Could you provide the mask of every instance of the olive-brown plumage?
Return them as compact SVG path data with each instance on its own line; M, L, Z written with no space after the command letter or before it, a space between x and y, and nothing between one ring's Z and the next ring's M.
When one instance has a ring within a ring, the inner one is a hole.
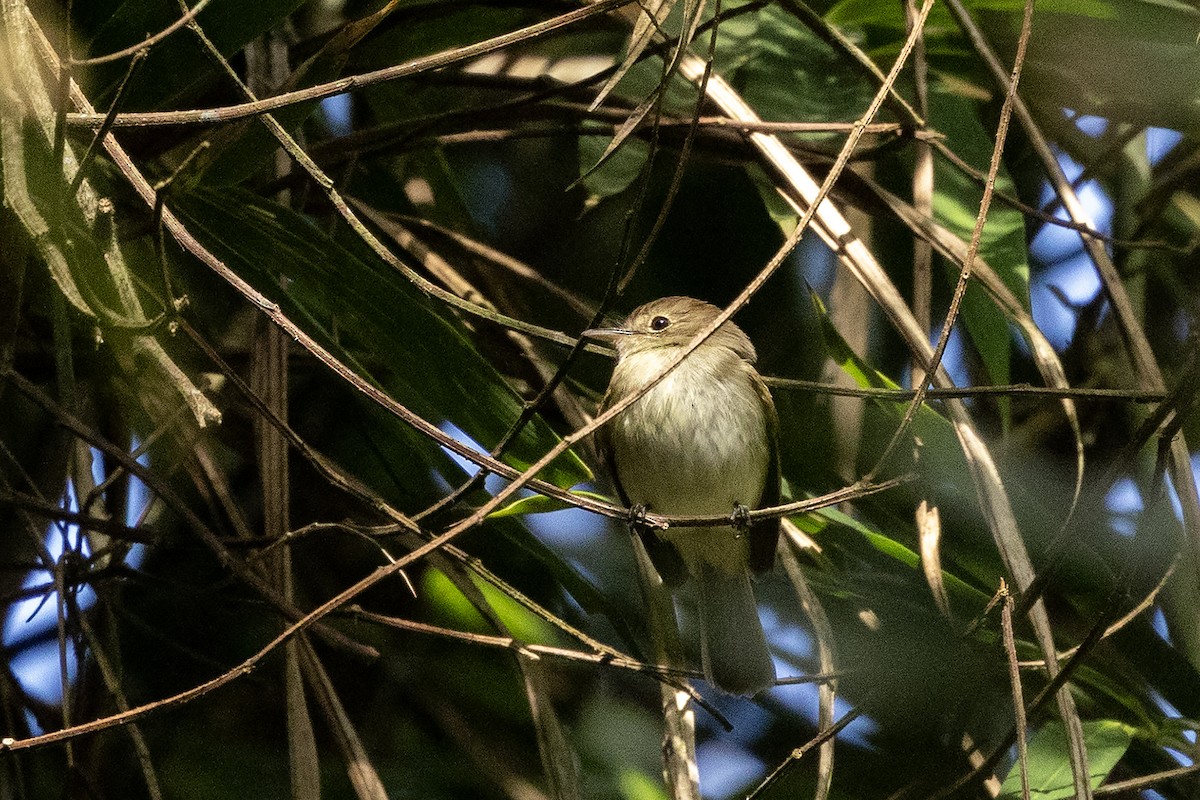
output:
M600 442L623 500L668 515L730 515L739 505L749 508L776 504L779 494L777 419L770 393L755 369L756 352L748 337L733 322L726 322L655 386L600 431ZM689 528L676 527L643 537L657 570L670 585L689 579L696 584L702 663L706 678L725 691L750 695L774 683L775 674L750 583L750 574L771 568L779 532L779 520L767 520L742 530L733 526ZM616 346L619 357L601 409L606 408L655 379L695 336L714 321L721 309L688 297L667 297L638 307L620 327L587 332Z

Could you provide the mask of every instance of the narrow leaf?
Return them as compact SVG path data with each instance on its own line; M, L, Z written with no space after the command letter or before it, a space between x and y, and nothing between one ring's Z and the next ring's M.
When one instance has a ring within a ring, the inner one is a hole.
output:
M1030 739L1028 753L1030 793L1041 800L1057 800L1074 796L1074 786L1070 761L1068 755L1068 743L1063 725L1058 722L1048 722ZM1090 785L1094 789L1099 787L1126 752L1133 738L1133 728L1113 720L1082 722L1090 769ZM1000 800L1013 800L1022 794L1019 767L1015 763L1006 777L1001 790Z
M494 511L488 515L488 519L494 519L519 516L529 514L547 513L572 508L570 504L560 499L548 497L544 495L536 494L515 501ZM573 495L607 502L611 499L598 493L584 491L573 491Z

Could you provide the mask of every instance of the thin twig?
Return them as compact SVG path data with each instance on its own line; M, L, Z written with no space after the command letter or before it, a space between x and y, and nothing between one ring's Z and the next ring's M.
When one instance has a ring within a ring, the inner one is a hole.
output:
M47 502L32 496L0 487L0 504L32 512L41 517L77 525L83 530L99 532L109 537L123 541L147 544L155 541L155 534L144 527L132 527L109 518L76 512L54 503Z
M930 330L932 323L932 244L918 236L913 243L913 315L919 325L926 330ZM913 205L918 214L928 217L933 217L933 205L935 172L931 144L927 140L914 142L915 160L912 182ZM913 71L916 111L928 120L928 65L926 57L923 34L918 30L918 38L914 48ZM911 30L916 18L916 0L905 0L904 7L907 27ZM912 367L913 383L924 383L923 367L919 359L914 357Z
M812 739L790 753L786 759L776 766L763 782L759 784L746 800L754 800L764 795L771 787L777 781L784 775L787 769L800 760L815 747L819 747L825 742L833 738L863 713L862 709L856 706L843 715L834 725L821 729Z
M74 67L87 67L96 66L133 56L154 46L188 23L208 5L211 0L199 0L196 5L161 31L151 35L139 43L109 54L85 59L71 59L69 63Z
M1134 366L1137 383L1151 390L1165 390L1164 378L1117 269L1101 241L1093 235L1082 233L1081 239L1085 249L1096 266L1106 293L1111 302L1114 316ZM1180 433L1171 440L1169 452L1174 483L1179 491L1184 520L1183 528L1193 564L1200 564L1200 496L1191 472L1190 453L1185 437ZM1091 227L1085 210L1027 105L1017 100L1014 110L1065 210L1074 221ZM947 0L947 6L985 63L995 82L1007 91L1009 80L992 47L960 0Z
M122 711L130 709L129 702L121 683L120 671L116 668L102 646L96 633L89 622L87 614L79 614L77 621L83 636L88 643L88 658L95 663L106 689L110 693L117 708ZM150 800L161 800L162 792L146 738L138 725L132 723L128 728L128 733L136 755Z
M240 578L270 601L283 615L293 620L302 618L302 612L283 600L274 589L230 554L213 531L194 513L159 475L141 464L122 448L113 445L83 423L17 372L9 370L0 376L9 382L22 394L53 417L58 424L83 441L104 452L145 483L148 488L168 503L214 552L223 565L229 568ZM374 658L379 654L373 648L360 644L333 629L320 628L321 635L336 645L359 655Z
M1119 238L1096 231L1087 223L1061 217L1025 203L1016 197L1000 191L994 191L993 195L994 199L1032 219L1051 225L1091 236L1117 249L1137 249L1158 250L1188 256L1194 249L1195 245L1188 247L1176 245L1160 240L1156 241ZM977 169L959 156L941 139L933 138L929 140L934 148L955 167L966 176L982 185L986 180L986 173Z
M315 101L354 90L439 69L499 50L514 44L531 41L589 18L629 4L634 0L599 0L594 3L524 28L470 45L452 49L366 73L343 77L337 80L266 98L224 107L166 112L148 112L119 114L114 122L115 127L134 127L222 123L260 115L288 106ZM94 127L103 122L103 116L90 112L68 114L67 124Z
M87 168L99 149L100 144L111 129L114 121L128 90L133 84L133 78L145 61L146 51L139 51L132 59L120 83L116 94L105 117L104 121L96 132L84 154L80 159L69 188L69 195L73 196L77 191L85 178Z
M867 475L872 475L889 460L892 454L903 441L934 380L949 342L952 329L957 319L962 302L971 279L975 261L981 242L993 191L1000 166L1028 40L1032 8L1032 3L1027 1L1025 17L1007 93L1002 106L986 182L966 255L961 266L958 280L933 353L925 367L925 374L917 386L916 394L907 409L903 419L879 458L876 467Z
M1002 596L1001 613L1002 638L1009 670L1009 675L1014 711L1014 728L1016 733L1017 755L1022 795L1023 800L1030 800L1030 793L1027 738L1026 734L1027 723L1024 699L1013 628L1013 599L1005 583L1001 579L1000 592Z
M1127 793L1132 793L1151 788L1164 782L1195 774L1200 771L1200 764L1193 764L1188 766L1163 771L1140 777L1112 783L1098 788L1092 792L1096 796L1117 795Z
M805 577L798 558L797 530L792 522L784 520L784 536L780 542L778 552L791 582L799 598L802 609L811 622L817 644L819 664L822 673L833 673L836 668L834 649L834 634L833 627L818 596L812 589ZM818 760L817 779L814 800L827 800L831 791L833 778L835 740L831 737L822 742ZM820 685L818 691L819 700L817 725L819 730L833 727L836 698L836 682L830 681Z
M1182 554L1178 554L1156 584L1147 595L1123 616L1103 629L1098 639L1103 640L1122 630L1145 612L1154 606L1159 594L1165 589L1176 570ZM1058 653L1057 657L1059 661L1064 661L1075 656L1080 648L1080 644ZM1020 662L1020 667L1044 668L1046 662L1041 658L1036 660L1025 660Z
M1169 396L1166 391L1150 391L1139 389L1117 389L1074 387L1042 387L1024 383L990 386L966 386L947 388L930 388L925 394L926 400L965 398L980 396L1028 396L1058 399L1092 400L1099 401L1123 400L1140 404L1160 403ZM770 386L774 388L808 391L824 394L868 398L891 401L912 400L916 395L916 390L863 387L847 387L815 381L767 376L763 379Z

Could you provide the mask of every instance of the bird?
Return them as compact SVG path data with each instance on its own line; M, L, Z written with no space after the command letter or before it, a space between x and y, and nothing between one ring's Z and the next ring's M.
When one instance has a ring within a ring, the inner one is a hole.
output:
M777 505L780 493L778 419L769 389L755 368L757 354L749 337L732 321L726 321L664 378L599 430L598 443L622 501L633 509L688 516L730 514L731 525L713 527L670 527L659 532L639 531L650 558L665 583L675 589L690 581L695 587L702 669L707 681L725 693L750 696L774 684L775 670L752 590L751 575L772 569L781 523L777 518L746 523L744 515L748 508ZM619 327L587 330L583 335L612 344L618 354L616 364L600 407L601 413L655 379L722 311L717 306L689 297L673 296L654 300L635 309Z

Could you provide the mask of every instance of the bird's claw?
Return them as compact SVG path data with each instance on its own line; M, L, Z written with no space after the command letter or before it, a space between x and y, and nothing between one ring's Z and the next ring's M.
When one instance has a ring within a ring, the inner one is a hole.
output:
M627 522L632 531L643 530L648 527L647 514L649 509L645 504L637 503L630 506L628 515Z
M735 503L734 508L730 516L730 522L732 526L740 532L743 532L750 527L750 508L740 503Z

